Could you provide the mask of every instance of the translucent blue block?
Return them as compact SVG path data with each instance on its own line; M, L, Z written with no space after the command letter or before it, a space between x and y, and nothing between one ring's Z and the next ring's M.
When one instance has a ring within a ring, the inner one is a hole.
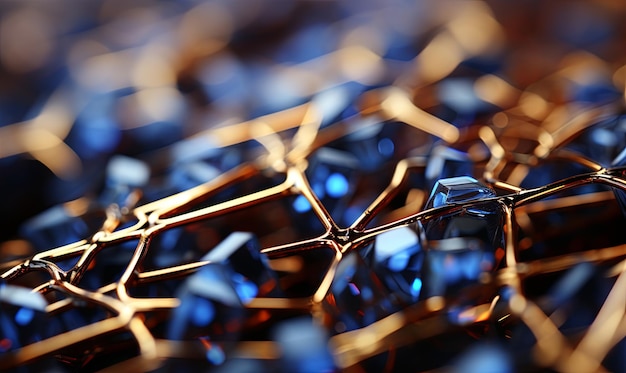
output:
M214 263L218 263L230 269L233 273L231 276L232 283L244 303L256 296L266 296L278 293L277 278L275 272L269 268L268 260L266 256L260 253L260 246L258 240L252 233L246 232L234 232L209 252L201 259Z
M334 372L336 369L328 345L328 333L319 325L315 324L311 318L300 318L285 321L279 324L274 328L273 335L273 339L279 344L281 352L281 372L297 372L301 373L310 372Z
M371 244L359 251L369 265L390 291L402 298L407 303L414 303L419 299L423 285L422 272L424 253L422 245L423 233L419 224L406 226L379 234Z
M235 273L224 265L213 263L207 265L187 280L179 291L178 296L181 304L173 311L168 330L168 338L179 340L185 339L208 338L223 341L232 341L236 339L241 328L245 321L245 314L243 306L244 301L237 292L234 277Z
M4 352L11 351L39 341L45 338L46 317L45 310L47 303L43 296L39 293L33 293L29 289L11 285L0 283L0 355Z
M110 204L116 204L121 207L128 206L130 201L128 200L130 195L135 189L143 187L147 184L150 178L150 168L146 163L137 159L120 155L116 155L110 159L106 169L106 177L105 188L100 197L100 203L105 207Z
M567 148L575 151L606 167L610 167L617 164L620 158L620 154L626 146L626 115L621 113L609 117L599 122L594 124L582 132L574 139L566 145ZM582 170L578 172L583 172L587 170Z
M20 234L34 245L37 251L40 251L69 244L87 238L95 233L99 230L106 219L106 215L104 210L89 206L87 212L82 212L74 211L70 205L65 204L53 207L37 215L24 223L20 230Z
M110 154L115 151L122 139L122 131L114 116L115 107L116 94L107 93L87 95L84 109L79 112L76 121L69 134L67 140L68 145L83 159L87 160L94 159L104 154Z
M441 145L439 145L434 147L429 157L425 172L425 176L430 189L435 185L437 181L442 179L459 177L464 176L469 176L473 174L473 163L467 153Z
M306 173L309 182L314 192L334 219L341 224L346 224L344 215L353 193L356 181L358 177L358 162L351 154L330 148L321 148L311 157ZM314 216L310 203L302 196L297 196L291 206L301 220L303 214L314 220L318 218Z
M384 287L379 277L370 268L358 253L352 252L343 258L339 264L330 290L330 295L325 298L324 307L335 323L334 330L340 332L357 329L371 324L400 309L397 297Z
M435 184L433 188L426 204L425 209L435 208L450 204L466 202L495 197L496 193L493 189L480 183L474 178L467 176L462 176L458 177L448 178L438 180Z
M469 288L479 287L480 274L494 271L499 265L495 253L499 251L499 259L504 255L503 213L500 204L494 200L479 202L484 199L495 197L495 192L490 188L481 184L470 176L438 180L426 204L427 209L453 204L472 203L457 211L434 217L423 224L427 243L423 280L423 293L425 297L449 295L459 296L463 298L472 298ZM467 300L464 304L471 304L474 300ZM478 294L479 298L484 295Z
M365 118L358 117L349 119L348 120L349 125L353 128L353 132L349 134L337 141L329 144L330 147L352 154L357 160L357 164L358 168L367 172L371 172L378 169L395 157L400 155L405 149L399 146L399 140L402 136L403 132L409 132L410 128L404 124L393 122L389 123L377 122L375 118ZM414 139L409 136L405 136L403 140L410 139ZM419 135L415 137L419 139Z
M429 249L426 253L425 257L423 281L423 290L425 297L453 295L460 295L467 296L462 292L470 287L478 285L481 274L493 271L495 266L494 253L481 240L470 238L450 238L446 239L429 241Z

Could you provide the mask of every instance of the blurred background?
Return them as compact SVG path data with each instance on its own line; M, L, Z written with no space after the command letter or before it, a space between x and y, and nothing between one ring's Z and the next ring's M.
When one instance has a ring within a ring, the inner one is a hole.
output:
M308 100L315 92L352 81L356 87L351 92L392 84L410 87L426 85L451 74L494 74L518 89L525 89L576 59L586 61L577 78L593 82L597 92L579 94L612 95L605 81L624 64L626 32L623 20L626 8L622 1L461 1L276 1L136 1L109 0L82 2L56 0L50 1L0 1L0 241L19 237L19 227L28 219L52 206L84 196L100 195L105 185L107 164L115 154L143 159L157 175L173 157L153 157L155 151L212 128L218 128L298 105ZM467 90L449 85L445 93L451 101L470 102ZM555 100L567 100L566 92L549 92Z

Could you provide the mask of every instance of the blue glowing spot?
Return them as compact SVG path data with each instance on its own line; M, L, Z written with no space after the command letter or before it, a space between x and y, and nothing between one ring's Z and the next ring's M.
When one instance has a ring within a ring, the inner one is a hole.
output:
M347 179L342 174L336 173L332 173L328 178L325 185L328 195L334 198L339 198L345 195L348 191L349 187L349 183Z
M489 345L479 345L468 350L455 365L453 372L469 372L494 373L499 372L506 373L513 372L511 359L509 355L498 347Z
M358 219L361 215L363 211L362 210L359 206L350 206L345 210L342 222L346 225L350 225Z
M298 195L295 199L293 203L293 206L297 213L303 213L308 211L312 208L309 202L303 195Z
M617 137L614 132L607 129L602 128L598 128L591 133L591 137L594 143L604 146L609 147L616 146L618 142Z
M20 308L15 315L15 320L17 324L24 326L29 324L33 319L35 314L34 310L33 310L29 308Z
M117 125L109 118L103 115L90 118L78 125L76 129L77 134L80 141L76 145L82 151L90 155L93 155L111 150L118 144L121 139L121 132Z
M392 140L388 138L383 138L378 142L377 146L378 150L381 155L389 157L389 156L393 155L395 148L394 144Z
M422 287L422 280L419 278L415 278L412 283L411 286L411 293L414 297L415 296L419 295Z
M353 283L348 283L348 288L349 286L350 292L354 295L359 295L361 293L358 287Z
M407 266L409 262L410 257L408 253L406 252L400 252L390 257L389 261L388 262L388 268L394 272L398 272L404 270Z
M225 355L222 349L218 346L210 346L206 353L206 357L208 361L215 365L221 365L225 360Z
M190 316L191 321L195 326L202 327L206 326L214 319L215 315L215 308L212 303L208 300L203 298L197 298L193 308L191 311L192 312Z
M235 290L242 302L242 303L246 304L250 302L258 293L258 287L252 282L246 279L241 274L235 274L233 277L233 281L235 285Z
M325 186L321 183L316 183L312 185L312 188L314 193L319 199L323 199L325 197L326 189L325 191Z
M372 289L368 287L363 287L361 291L361 296L364 301L368 302L372 300L374 296Z

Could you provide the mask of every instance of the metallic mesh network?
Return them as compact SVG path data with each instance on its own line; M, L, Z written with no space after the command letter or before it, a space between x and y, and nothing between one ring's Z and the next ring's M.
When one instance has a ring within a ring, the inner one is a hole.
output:
M621 47L624 31L615 25L625 9L616 2L550 3L534 14L528 2L505 9L488 2L372 3L362 8L336 2L294 2L280 9L268 2L151 3L136 8L107 1L67 13L67 23L76 22L80 13L95 14L92 27L54 33L45 3L30 7L4 4L0 29L19 31L19 20L31 20L42 51L30 54L11 43L0 55L6 71L35 74L54 62L56 46L68 71L27 119L0 126L0 157L8 171L15 161L29 158L44 166L61 186L75 186L83 196L64 189L58 205L22 222L18 234L0 245L0 370L31 371L349 371L626 371L626 244L622 233L626 203L626 120L623 116L626 73ZM515 20L535 19L536 35Z

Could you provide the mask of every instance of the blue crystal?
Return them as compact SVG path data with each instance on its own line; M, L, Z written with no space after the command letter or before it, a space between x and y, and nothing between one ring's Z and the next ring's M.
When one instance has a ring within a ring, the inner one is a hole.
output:
M39 341L45 338L45 332L46 318L45 309L47 302L41 294L32 292L26 288L0 283L0 339L5 350L13 350Z
M357 165L359 170L367 172L374 172L378 171L388 162L394 159L398 160L408 155L408 149L417 148L427 142L426 136L418 130L403 123L397 122L371 122L371 119L364 119L360 117L347 119L350 126L354 128L354 132L350 133L341 139L331 143L327 146L352 154L358 161Z
M493 271L494 267L494 255L480 240L467 238L449 238L436 241L429 241L430 249L426 252L424 270L424 291L426 296L442 296L457 293L467 286L477 285L481 273Z
M168 337L175 340L206 337L222 340L235 340L245 320L242 301L239 297L232 282L232 271L220 264L211 263L202 268L199 272L191 276L185 283L178 293L180 304L177 308L173 310L168 330Z
M79 241L86 238L95 233L99 230L106 219L106 215L104 209L91 208L85 213L78 214L68 205L58 205L46 210L25 222L20 229L20 234L34 245L37 251L41 251Z
M330 295L324 300L324 308L335 322L334 328L338 332L357 329L371 324L400 309L397 298L382 286L381 279L370 268L358 253L352 252L344 257L338 266L330 290Z
M418 300L422 289L422 270L424 255L421 242L423 233L419 224L406 226L391 230L377 235L373 242L359 251L361 255L377 275L384 283L387 289L403 299L406 303L412 303Z
M566 146L567 148L577 152L606 167L610 167L617 164L620 158L620 153L626 146L626 116L621 113L598 122L583 131ZM586 170L575 170L581 173L587 171Z
M452 204L473 203L455 212L437 216L423 224L427 245L425 259L422 291L425 297L449 295L464 297L471 292L463 292L469 287L479 286L479 279L482 273L494 271L498 266L495 253L499 249L503 254L504 238L502 227L502 209L496 201L480 201L497 196L494 191L471 177L465 176L439 180L435 185L425 208L434 208ZM472 300L466 300L463 304L471 304Z
M448 178L438 180L433 188L425 207L427 209L439 207L449 204L474 201L497 196L494 190L480 183L474 178L467 176L461 176L459 177Z
M116 155L110 159L106 169L106 184L105 189L100 197L100 202L105 206L114 203L121 207L128 206L127 200L134 189L140 188L146 185L150 178L150 167L144 162L127 156Z
M468 116L468 119L472 119L476 114L485 108L487 104L479 98L474 87L475 85L473 80L466 78L453 78L442 81L440 85L438 94L440 102L446 105L453 110L463 116Z
M215 263L219 263L230 268L234 273L231 277L236 290L244 295L244 299L248 299L257 295L264 296L271 294L277 290L277 280L276 275L269 267L268 260L266 256L260 253L260 249L259 242L253 234L248 232L234 232L209 252L201 259Z
M306 175L313 191L334 219L342 224L348 224L353 222L346 222L344 215L353 191L358 174L357 175L358 162L351 154L330 148L321 148L312 156L309 162L309 166L306 171ZM311 220L317 219L311 211L309 202L302 196L296 196L292 203L293 208L298 214L307 213ZM302 219L301 215L297 218Z
M102 154L110 154L119 144L122 138L122 132L114 117L114 104L116 98L114 94L100 94L90 96L83 110L78 113L78 117L67 138L67 142L78 155L84 159L93 159Z
M179 292L180 306L174 310L168 333L169 337L176 339L196 338L203 337L222 340L234 340L245 322L245 311L243 306L251 301L256 295L265 296L277 293L277 279L275 273L269 269L266 257L261 254L257 239L249 232L234 232L204 256L201 260L210 262L186 280Z

